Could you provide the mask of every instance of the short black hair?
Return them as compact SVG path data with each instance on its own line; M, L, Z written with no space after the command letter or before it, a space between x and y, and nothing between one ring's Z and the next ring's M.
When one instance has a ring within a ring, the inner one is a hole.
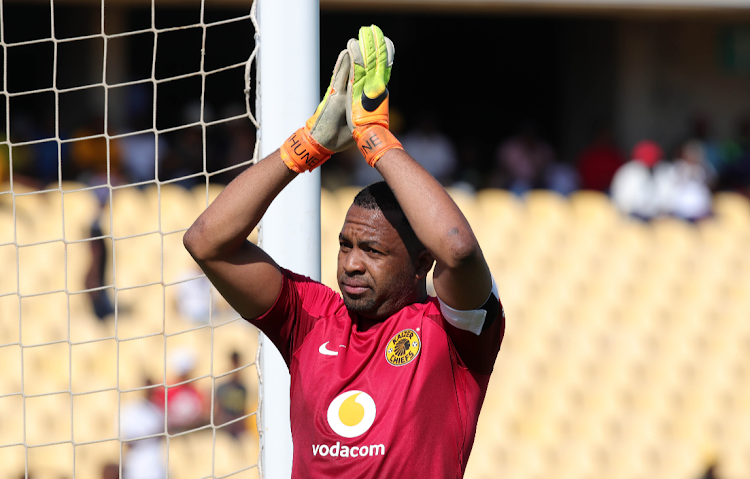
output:
M409 222L393 192L384 180L373 184L364 188L354 197L353 204L362 208L370 210L379 210L385 213L389 212L398 214L400 219L393 226L399 233L410 254L420 251L425 248L414 232Z

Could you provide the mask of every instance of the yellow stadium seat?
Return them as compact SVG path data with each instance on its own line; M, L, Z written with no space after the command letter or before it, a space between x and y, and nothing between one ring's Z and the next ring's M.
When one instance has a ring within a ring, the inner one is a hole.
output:
M477 228L481 227L481 218L479 215L478 201L475 195L463 189L450 187L445 189L453 200L464 214L472 227Z
M69 192L63 194L64 210L65 218L64 216L65 239L68 241L74 241L89 238L92 224L100 217L101 209L99 201L92 190ZM74 183L67 183L63 182L63 191L83 188L85 185Z
M573 193L569 198L569 202L572 213L577 225L592 228L605 228L610 227L615 223L619 221L619 215L614 206L606 195L601 192L586 190Z
M721 192L714 196L713 206L717 219L735 229L748 229L750 226L750 201L745 197L737 193Z
M25 462L26 458L24 446L16 446L14 447L0 447L0 464L3 465L0 477L4 479L18 479L25 476ZM2 433L0 431L0 438L2 437Z
M695 250L697 243L698 237L696 229L692 226L683 221L671 218L657 220L651 223L650 227L654 235L656 243L659 247L659 251L662 255L679 256L686 256Z
M126 187L113 190L111 207L105 206L102 212L100 223L105 234L111 234L116 238L158 231L158 206L155 194L148 194L135 187ZM110 231L110 220L112 224L112 231Z
M233 472L250 467L257 463L258 455L258 451L257 447L253 441L240 441L232 437L221 429L217 429L215 443L215 469L214 473L218 477L230 474ZM245 445L250 446L246 449Z
M483 189L478 192L476 196L477 205L485 221L497 221L509 223L513 223L521 219L523 215L523 207L521 201L513 194L505 190L495 189Z
M196 203L198 212L204 211L218 196L226 186L219 184L209 183L208 187L204 184L200 184L193 187L190 191L193 196Z
M35 448L28 449L28 464L30 473L33 473L34 477L50 477L48 478L72 477L73 471L73 444L58 444L58 445Z
M558 194L547 190L532 190L525 195L523 200L530 219L537 222L544 222L548 227L552 227L561 225L568 224L571 218L571 209L566 199Z
M466 478L640 479L654 475L678 478L697 477L705 465L705 450L715 450L724 479L745 479L750 468L750 435L744 425L750 421L750 387L743 381L750 359L745 339L750 335L750 256L745 252L750 241L750 204L744 197L726 193L716 195L716 217L693 226L670 218L644 223L621 217L604 194L588 191L576 192L568 199L547 191L531 191L523 200L504 190L482 190L475 195L448 189L470 221L498 283L507 318L506 333L485 401ZM224 186L202 184L188 191L173 185L143 188L116 188L112 207L116 237L155 231L151 235L115 241L116 264L108 258L107 279L115 265L117 287L157 284L118 291L117 336L121 343L111 340L73 346L71 379L74 392L112 387L119 373L120 388L142 387L145 374L158 383L164 380L164 355L180 345L199 350L196 374L224 375L230 368L229 353L241 350L243 365L254 362L258 333L225 304L213 317L213 345L209 329L174 335L195 327L177 308L180 284L169 284L200 273L181 244L182 233ZM21 303L23 345L67 339L70 309L70 340L75 343L115 335L114 322L95 319L87 294L25 297ZM83 289L90 262L90 244L78 243L66 246L62 242L21 249L21 292L27 294L66 287L70 292ZM19 374L0 375L0 396L21 388L19 359L23 353L26 394L68 388L68 343L58 345L24 349L12 345L0 349L0 365ZM336 289L337 236L358 187L321 192L322 280ZM60 191L20 198L16 228L22 241L51 238L61 227ZM188 479L212 474L213 433L204 431L170 439L170 477ZM70 440L70 413L53 415L47 411L70 411L70 395L30 399L27 424L29 441ZM109 205L100 212L95 195L78 184L63 184L66 240L88 238L91 220L100 218L106 235L110 227ZM73 426L77 441L105 437L114 428L117 391L106 398L75 396ZM259 445L253 431L238 442L217 430L214 474L220 476L256 463ZM97 477L104 462L120 458L116 441L107 452L76 448L76 476ZM0 344L19 342L18 296L0 297L0 317L16 318L0 323ZM16 440L18 400L0 398L0 442ZM16 293L16 248L12 245L0 248L0 262L11 274L0 276L0 294ZM0 195L0 244L13 242L13 219L9 195ZM51 450L39 456L53 466L36 472L43 479L69 466ZM252 365L240 373L249 390L248 407L256 407L257 373ZM1 470L16 470L17 464L2 454L9 449L0 448ZM236 477L255 477L252 469ZM157 333L153 338L126 339Z
M197 206L190 192L181 187L171 184L161 185L159 190L154 186L147 189L146 192L147 196L152 196L158 193L158 199L161 209L161 231L164 233L188 228L195 220L199 213Z

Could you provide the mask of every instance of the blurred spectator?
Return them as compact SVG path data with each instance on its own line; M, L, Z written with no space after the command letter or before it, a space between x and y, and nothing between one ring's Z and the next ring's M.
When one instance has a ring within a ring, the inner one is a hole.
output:
M204 142L203 130L200 124L179 130L177 137L168 155L159 155L159 180L163 181L175 179L203 172ZM201 122L201 103L193 102L186 105L182 112L182 124L186 125ZM203 104L203 122L209 122L214 120L213 108L208 104ZM176 182L179 185L189 189L200 181L206 180L193 177ZM206 142L205 149L206 158L214 158L215 154L212 150L212 144Z
M460 168L458 168L454 177L453 187L461 189L472 194L484 186L486 176L482 172L482 155L479 138L473 137L463 138L460 144L459 151L459 162Z
M708 185L712 175L710 168L704 161L704 147L698 140L690 140L682 146L680 157L671 166L669 170L667 195L668 197L667 212L679 218L691 221L695 221L707 217L711 214L711 193Z
M241 371L234 371L231 375L231 380L223 384L216 390L216 403L215 424L218 426L243 417L246 413L247 389L241 381ZM225 431L237 438L246 431L245 420L239 420L222 428ZM231 358L232 369L235 370L241 367L240 354L233 351Z
M128 176L131 182L136 183L155 180L156 166L156 143L155 134L151 132L147 132L125 137L121 141L123 169ZM153 124L149 113L144 112L134 120L132 131L149 130ZM164 135L159 135L158 146L158 157L164 159L169 152L169 146Z
M2 148L3 159L1 160L4 164L2 169L9 168L5 172L5 178L9 179L11 173L13 176L13 181L29 186L34 189L43 189L45 185L38 177L36 173L36 151L34 146L13 146L13 168L10 172L9 151L8 147L4 145ZM16 143L35 140L37 135L35 126L31 118L19 113L12 121L12 129L11 140ZM4 133L0 136L0 141L6 141L6 137Z
M211 298L212 286L210 282L197 267L194 267L180 279L194 278L200 275L198 278L180 283L178 287L178 297L176 305L182 317L193 322L200 324L205 324L209 322L209 315L211 308Z
M91 264L87 273L85 281L85 285L86 289L93 289L105 286L105 271L108 254L104 237L89 241L91 249ZM114 308L106 290L99 289L88 293L90 299L95 313L98 318L102 320L114 313ZM96 238L104 235L97 220L91 227L90 238Z
M210 173L250 161L253 157L256 141L256 128L246 115L245 104L234 103L225 107L221 113L221 118L230 118L243 115L246 117L221 124L212 128L220 128L223 134L219 143L220 149L216 154L207 157L207 168ZM210 181L227 184L248 167L232 168L215 176ZM210 133L207 139L212 139Z
M34 169L34 173L37 179L46 184L58 181L58 143L54 140L33 144ZM55 127L53 118L49 117L45 117L43 127L36 136L40 138L55 138ZM62 152L66 150L69 144L65 143L60 145Z
M725 143L722 149L722 160L717 169L719 179L718 188L740 191L747 193L750 188L750 116L740 120L738 125L737 138L735 141L729 141Z
M405 150L432 175L444 185L448 185L457 166L457 158L455 148L451 140L439 130L437 116L432 114L422 114L416 124L416 128L408 132L400 139Z
M70 155L72 174L76 180L91 185L100 185L108 183L108 174L112 185L124 184L120 168L121 153L119 140L109 140L109 147L105 137L88 138L71 142ZM84 138L101 134L101 127L103 120L99 118L88 125L78 129L73 134L73 138Z
M612 199L620 211L634 217L646 220L653 218L665 212L668 200L669 184L669 166L662 163L663 151L658 144L650 140L643 140L635 145L632 152L632 159L618 169L612 181L611 191Z
M8 182L10 177L9 166L9 156L8 149L7 145L0 145L0 183ZM5 135L0 134L0 142L5 142Z
M706 471L701 475L699 479L718 479L719 477L716 473L717 465L716 461L712 461L707 467Z
M555 162L548 166L544 173L544 186L549 189L565 196L569 195L579 189L579 177L575 168L568 164L559 162Z
M722 150L718 143L710 140L710 127L708 119L701 115L693 119L692 129L690 139L694 142L695 154L700 155L701 163L705 163L706 167L714 171L718 171L724 161Z
M115 463L106 463L102 468L101 479L119 479L119 464Z
M614 176L616 172L625 162L623 157L614 142L611 128L606 127L600 129L594 140L580 155L577 160L577 166L581 184L581 188L589 190L608 192Z
M128 440L157 435L164 433L164 422L163 411L154 403L156 393L164 388L152 388L143 390L143 396L133 401L123 404L120 416L120 427L121 439ZM123 479L165 479L165 469L163 435L125 443L125 453L123 457ZM149 386L153 383L149 380L145 380L145 386Z
M515 193L520 195L531 189L544 186L544 174L547 167L555 162L555 155L548 143L541 139L536 124L532 122L526 122L519 127L516 135L507 140L498 147L496 155L496 166L493 173L492 186L508 189Z
M203 395L196 388L193 382L173 386L168 388L167 405L167 419L169 434L175 434L208 424L207 403ZM175 376L171 384L178 384L189 380L195 365L195 354L190 350L183 347L172 352L169 358L170 365ZM164 404L164 388L157 388L152 397L152 401L163 410Z

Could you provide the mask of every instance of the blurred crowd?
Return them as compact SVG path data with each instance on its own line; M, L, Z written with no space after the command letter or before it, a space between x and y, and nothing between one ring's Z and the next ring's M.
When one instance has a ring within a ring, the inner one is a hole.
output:
M672 216L692 222L711 216L711 197L715 191L736 191L746 194L750 191L750 119L740 121L735 138L724 142L712 141L708 134L708 122L704 119L695 120L684 140L669 148L645 137L628 152L616 143L612 129L606 126L597 127L588 145L571 161L564 161L549 141L545 139L538 124L532 120L520 122L513 134L497 142L489 158L482 158L481 145L475 140L466 141L458 148L447 134L440 130L436 115L426 114L416 121L413 128L401 133L399 115L392 124L407 151L444 185L456 187L473 192L486 187L506 189L520 196L533 189L547 189L566 196L577 190L594 190L609 194L616 205L623 213L645 220L660 216ZM377 173L360 162L356 150L340 154L333 173L324 171L324 184L331 188L348 184L365 185L378 180Z
M201 175L205 171L212 175L211 182L226 184L241 172L242 168L228 168L252 160L257 130L248 118L242 118L206 127L205 133L201 126L192 126L160 134L157 141L153 132L147 131L152 128L153 120L150 110L136 109L125 126L109 129L110 141L103 137L105 119L96 116L72 131L60 130L59 156L54 123L39 125L31 117L20 114L12 120L11 138L14 144L28 142L35 143L13 148L13 167L14 181L25 184L35 189L42 189L58 180L79 182L91 186L99 186L109 184L113 186L179 179L178 184L187 188L206 181ZM210 105L204 105L203 121L208 122L245 115L245 106L238 104L228 104L216 114ZM180 120L182 125L196 124L201 118L201 107L199 103L189 103L182 110ZM4 144L0 149L0 182L8 180L9 150ZM105 190L96 190L97 194L106 196ZM5 141L5 136L0 134L0 141Z
M172 372L165 401L165 389L161 386L154 386L150 378L145 379L141 397L124 403L120 418L121 437L128 442L123 461L123 479L164 479L166 475L164 444L165 410L167 431L171 435L206 427L210 424L211 402L211 390L199 390L195 381L189 382L195 375L196 357L192 349L175 349L169 356L169 365ZM246 409L248 390L241 378L241 357L237 351L231 354L231 372L227 375L217 379L214 401L213 422L217 427L217 434L226 434L237 440L247 432Z
M532 189L548 189L566 195L581 189L601 191L609 194L622 212L644 220L665 215L696 221L711 215L712 192L729 190L750 193L750 118L740 121L735 138L721 142L710 139L708 119L700 118L694 120L683 140L675 145L661 145L646 137L628 151L616 143L612 129L603 125L595 129L588 145L572 159L563 159L544 135L538 123L532 120L521 121L510 136L497 139L490 154L477 139L466 139L457 147L450 135L441 128L439 116L429 111L416 115L407 130L401 113L393 111L391 126L409 153L443 184L472 192L487 187L506 189L520 196ZM112 134L122 135L107 142L102 136L103 118L97 118L71 132L60 131L60 139L81 139L60 144L60 177L93 186L109 184L116 185L172 180L188 188L205 181L202 172L212 174L211 183L227 184L244 169L233 167L252 159L256 141L256 131L251 122L244 118L206 127L192 126L156 136L150 132L131 135L126 133L148 130L154 122L150 110L133 108L127 126ZM14 180L40 189L58 180L58 143L52 140L21 147L13 147ZM334 156L323 171L323 186L332 189L348 185L364 186L380 179L377 172L362 162L355 148ZM28 118L20 117L13 125L13 143L54 136L54 124L37 125ZM224 105L218 114L206 103L202 113L203 121L241 116L245 113L243 104ZM193 124L201 120L201 105L194 103L185 106L181 114L182 125ZM5 160L0 162L0 180L7 178L8 150L0 147ZM105 203L106 190L97 190Z

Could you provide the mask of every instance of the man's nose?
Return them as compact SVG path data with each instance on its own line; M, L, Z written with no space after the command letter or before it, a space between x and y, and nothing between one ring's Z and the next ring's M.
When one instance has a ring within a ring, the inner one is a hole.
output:
M356 248L352 248L346 255L343 263L344 269L347 274L352 274L363 273L365 270L364 263L362 260L362 251Z

